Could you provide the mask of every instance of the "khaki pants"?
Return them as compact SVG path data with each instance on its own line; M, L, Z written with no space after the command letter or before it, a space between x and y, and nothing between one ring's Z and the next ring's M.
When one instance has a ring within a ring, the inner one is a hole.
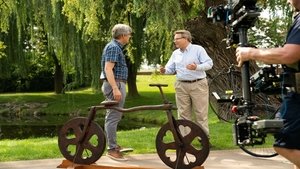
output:
M208 117L209 95L209 90L207 80L206 78L205 78L201 80L196 82L191 83L176 81L175 84L176 98L176 102L178 110L178 118L180 119L184 119L193 121L201 127L209 137Z

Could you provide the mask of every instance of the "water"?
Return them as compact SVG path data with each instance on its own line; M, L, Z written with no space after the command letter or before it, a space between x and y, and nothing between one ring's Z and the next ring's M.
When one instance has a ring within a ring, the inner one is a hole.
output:
M40 113L41 114L27 114L5 113L0 113L0 139L22 139L36 137L52 137L57 136L58 131L62 127L64 123L73 118L78 116L82 117L86 117L88 115L48 115ZM158 125L153 124L149 124L142 122L133 121L125 117L119 122L118 130L125 130L138 129L144 127L153 127ZM103 128L104 120L103 114L102 116L96 117L95 121Z

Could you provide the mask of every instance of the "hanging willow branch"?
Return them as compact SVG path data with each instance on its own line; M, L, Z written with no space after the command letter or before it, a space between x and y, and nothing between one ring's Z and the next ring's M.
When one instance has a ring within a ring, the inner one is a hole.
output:
M3 4L4 5L8 8L9 8L7 4L6 4L4 0L2 0L2 2L0 6L0 8Z

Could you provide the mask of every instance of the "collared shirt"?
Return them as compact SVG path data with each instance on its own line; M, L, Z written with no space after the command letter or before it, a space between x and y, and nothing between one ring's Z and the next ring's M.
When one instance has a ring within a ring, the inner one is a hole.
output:
M106 45L103 51L101 62L101 74L100 79L106 79L106 75L104 70L105 66L105 62L114 62L115 64L113 71L114 73L115 79L124 80L126 81L128 76L128 69L126 63L125 56L123 53L123 49L122 49L124 46L114 39L111 42Z
M201 46L193 44L189 44L184 52L179 49L177 49L172 53L171 57L167 63L165 67L166 71L165 74L176 74L177 81L178 80L190 80L201 79L206 77L206 75L205 71L211 69L213 65L213 61L212 60L208 55L204 48ZM197 66L196 70L190 70L185 67L189 64L193 64L194 62Z

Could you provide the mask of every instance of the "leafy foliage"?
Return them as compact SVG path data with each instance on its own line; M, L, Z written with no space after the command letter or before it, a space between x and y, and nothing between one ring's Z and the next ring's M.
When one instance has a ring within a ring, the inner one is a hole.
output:
M257 4L264 9L264 10L260 13L265 15L261 16L253 29L249 31L250 38L249 39L250 42L258 47L278 47L283 45L285 40L285 37L292 21L292 11L290 7L286 2L286 0L273 1L271 0L262 0Z
M0 59L5 56L5 53L3 51L5 50L6 46L7 45L3 45L5 44L1 41L0 42Z
M202 0L168 0L164 1L158 0L69 0L28 0L24 1L20 0L0 0L0 39L4 44L0 46L0 76L4 77L8 77L12 75L21 76L28 76L30 70L34 70L28 66L33 66L39 70L49 70L49 72L54 73L61 68L62 70L64 84L72 83L76 83L80 86L87 86L91 85L96 88L99 87L99 58L105 45L111 38L110 31L113 25L117 23L124 23L128 24L133 28L134 34L131 45L129 45L127 54L132 65L134 67L130 73L136 73L143 61L147 60L149 64L164 64L168 59L173 49L172 39L174 31L178 29L185 29L187 21L195 19L199 14L204 12L206 2ZM269 46L277 46L283 43L282 38L291 20L288 16L290 11L284 0L277 1L267 0L261 0L260 4L269 10L271 17L260 22L256 27L262 33L252 35L250 40L260 46L267 44ZM13 70L7 66L12 64ZM263 39L267 41L254 40L256 39ZM210 35L209 28L206 32ZM282 11L278 15L276 11ZM4 45L7 46L4 51Z

